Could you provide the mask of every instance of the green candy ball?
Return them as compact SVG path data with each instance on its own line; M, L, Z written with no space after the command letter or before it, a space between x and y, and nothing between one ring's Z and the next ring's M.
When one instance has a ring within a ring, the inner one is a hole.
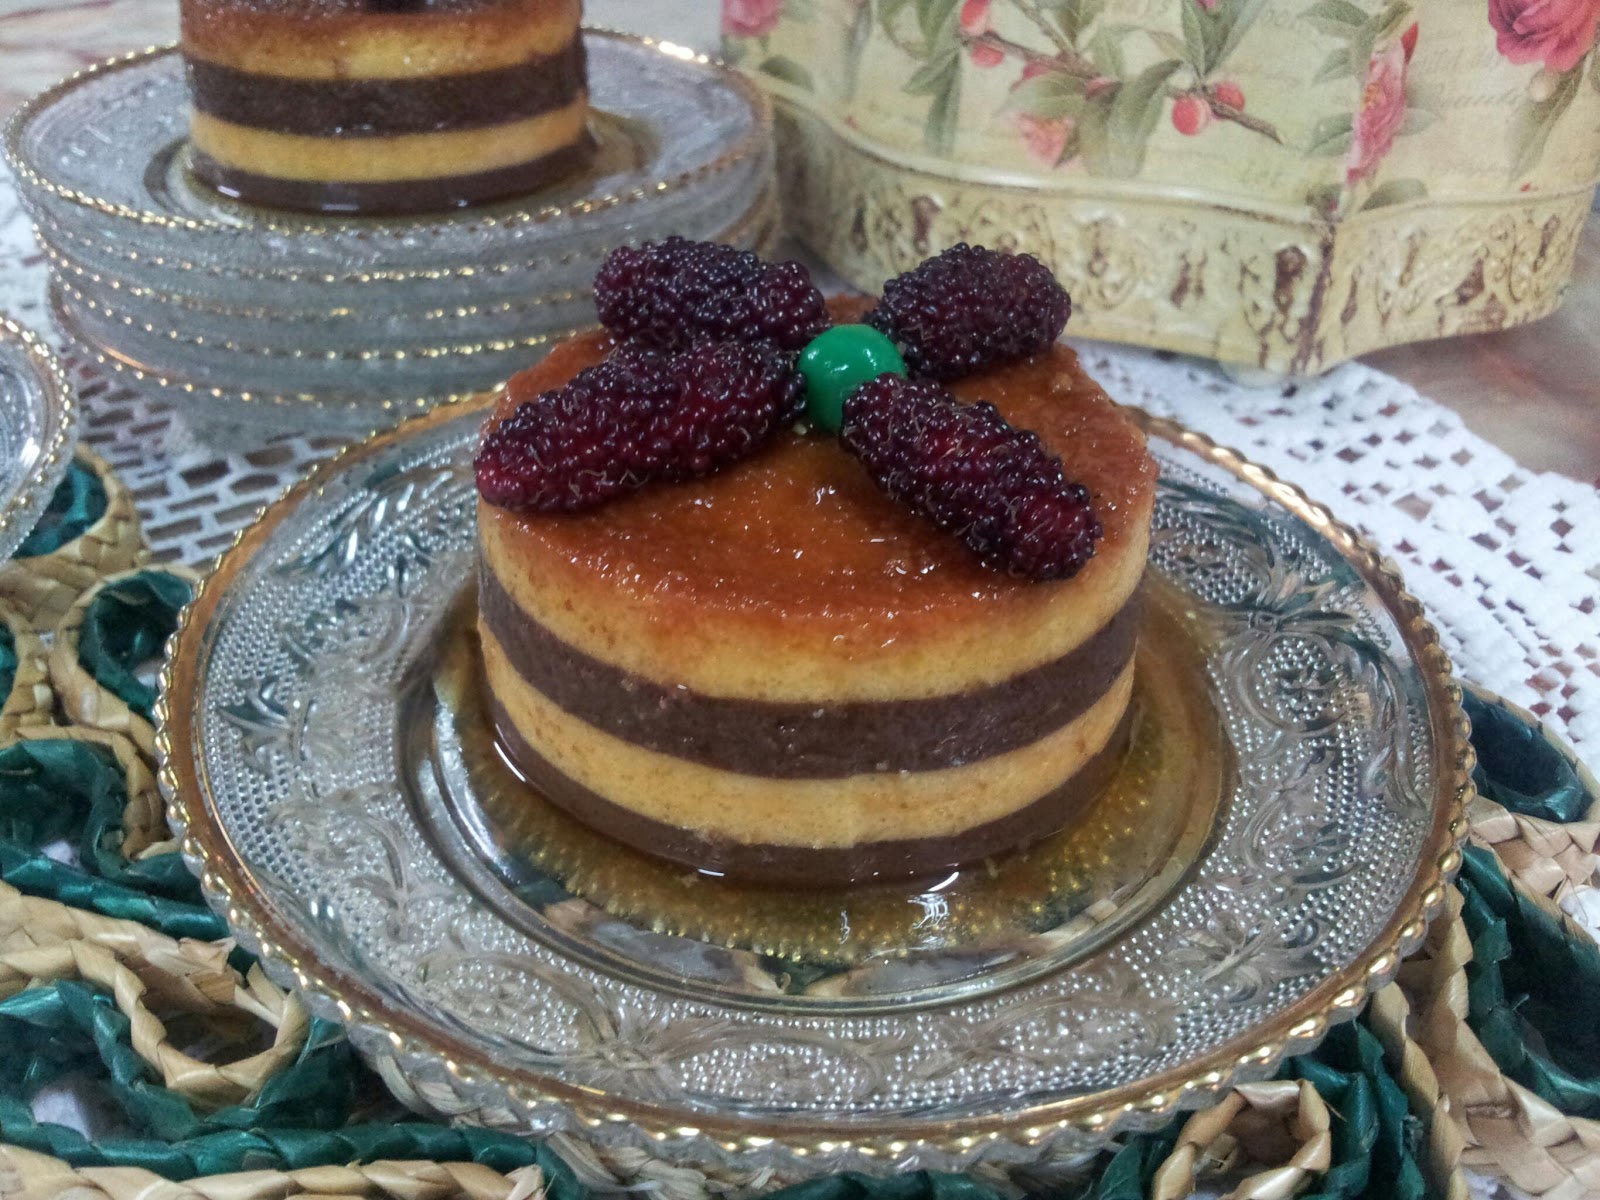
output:
M857 387L887 372L905 376L907 370L904 360L892 341L874 328L861 324L848 324L833 327L811 340L800 354L798 367L806 382L805 398L809 423L834 434L841 428L843 402Z

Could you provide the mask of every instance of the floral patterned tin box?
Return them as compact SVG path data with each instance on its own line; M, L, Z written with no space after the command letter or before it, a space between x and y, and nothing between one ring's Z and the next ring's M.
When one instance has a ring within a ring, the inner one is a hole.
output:
M1549 313L1560 301L1600 167L1600 0L723 0L725 54L767 82L779 102L790 226L843 276L867 290L960 239L1028 250L1050 262L1074 294L1076 334L1163 347L1286 372L1314 371L1383 345L1511 326Z

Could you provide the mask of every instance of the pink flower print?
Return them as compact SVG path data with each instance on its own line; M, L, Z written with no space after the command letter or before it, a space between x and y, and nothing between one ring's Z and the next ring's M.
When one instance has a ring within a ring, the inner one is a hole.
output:
M974 65L982 69L997 68L1004 60L1005 54L1001 47L989 41L981 40L993 30L990 10L991 0L964 0L959 13L958 21L961 32L970 41L969 54Z
M1595 44L1600 22L1600 0L1488 0L1488 20L1496 32L1498 52L1511 62L1520 64L1540 61L1551 71L1559 74L1573 69Z
M781 14L783 0L723 0L721 29L724 34L736 37L754 38L768 35L776 25Z
M1028 155L1041 166L1051 169L1059 164L1076 124L1069 118L1039 118L1025 114L1016 117L1016 125Z
M1401 36L1401 43L1407 64L1409 64L1414 54L1419 34L1419 26L1417 22L1413 22Z
M964 0L958 18L961 31L969 37L979 37L989 32L992 27L990 12L991 0Z
M1383 159L1390 151L1404 118L1406 105L1405 92L1406 55L1403 45L1397 40L1373 54L1369 62L1360 108L1353 118L1353 140L1346 159L1346 181L1349 186L1374 175Z

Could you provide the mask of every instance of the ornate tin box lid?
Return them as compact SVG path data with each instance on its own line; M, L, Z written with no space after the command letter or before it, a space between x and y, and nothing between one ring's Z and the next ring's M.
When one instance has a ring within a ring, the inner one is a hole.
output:
M793 221L820 253L852 280L866 286L961 238L1026 247L1050 261L1078 300L1077 333L1170 348L1287 371L1315 370L1382 345L1502 327L1546 314L1559 302L1600 164L1600 0L1495 0L1466 6L1443 0L886 0L724 0L725 53L764 80L782 103Z

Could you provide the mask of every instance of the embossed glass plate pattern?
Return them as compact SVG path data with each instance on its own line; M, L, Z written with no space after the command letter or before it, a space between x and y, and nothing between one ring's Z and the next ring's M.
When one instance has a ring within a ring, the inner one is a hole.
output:
M0 318L0 563L12 555L42 515L71 460L77 437L77 405L74 393L57 359L32 332L6 318Z
M459 620L475 556L471 456L482 408L421 417L318 470L241 537L188 612L163 689L162 778L209 896L275 975L304 989L315 1009L346 1021L362 1051L442 1110L533 1134L563 1130L694 1161L773 1165L786 1173L1015 1161L1070 1149L1209 1101L1234 1079L1260 1076L1356 1011L1420 940L1456 866L1470 755L1448 664L1418 606L1369 546L1290 486L1172 424L1145 417L1163 472L1150 562L1204 646L1203 679L1235 763L1213 833L1169 894L1103 945L1032 975L981 972L950 995L877 994L872 1004L830 1006L772 997L754 1003L682 971L671 988L510 918L459 875L419 817L429 785L449 775L450 732L419 731L416 707Z
M92 68L24 105L7 129L7 155L51 266L53 302L63 329L106 361L170 395L197 417L361 432L442 399L489 388L538 358L553 339L594 322L589 285L603 255L617 244L677 233L755 248L777 233L770 114L765 98L736 72L669 44L594 30L585 33L598 152L591 166L530 196L428 216L392 219L307 216L238 204L195 182L187 169L187 96L181 56L173 49L147 51Z

